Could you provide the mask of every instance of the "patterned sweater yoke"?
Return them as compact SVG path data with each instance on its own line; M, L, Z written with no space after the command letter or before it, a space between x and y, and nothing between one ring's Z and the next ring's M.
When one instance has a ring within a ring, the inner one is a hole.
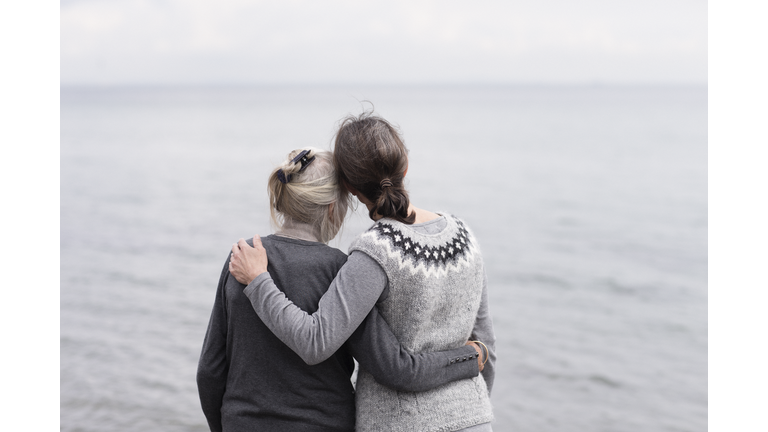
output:
M350 247L350 252L357 250L369 255L381 265L388 277L389 296L377 304L380 312L405 348L414 352L433 352L462 346L470 337L481 301L484 272L482 257L474 237L462 220L449 215L442 215L446 226L438 233L428 234L391 219L382 219L355 240ZM488 392L482 375L472 379L462 380L425 392L414 393L394 391L378 383L363 369L358 377L357 392L357 430L426 431L451 431L491 421L492 415Z

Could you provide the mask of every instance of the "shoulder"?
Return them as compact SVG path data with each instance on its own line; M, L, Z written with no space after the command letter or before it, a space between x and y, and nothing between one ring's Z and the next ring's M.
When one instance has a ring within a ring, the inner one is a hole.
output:
M263 236L265 237L259 236L263 244L266 243L270 242L269 236ZM250 238L246 238L245 240L246 242L249 246L253 247L253 239L252 237Z
M347 254L336 248L326 245L322 249L323 253L327 255L328 259L336 263L340 267L346 262L348 258Z
M350 245L348 253L356 251L362 252L377 261L378 263L383 265L383 257L394 236L394 231L392 226L388 223L384 221L378 221L365 231L357 236Z
M475 236L472 231L464 220L451 214L446 214L446 217L450 219L455 226L453 236L455 241L457 239L465 244L467 248L473 251L473 253L480 254L479 245Z
M341 266L347 259L347 255L339 249L317 242L310 242L299 240L275 240L274 235L260 237L262 244L269 253L270 249L280 244L286 244L287 241L290 246L294 248L299 248L303 249L302 255L309 256L320 257L325 260L340 264ZM249 238L245 240L248 245L253 247L253 239Z
M357 236L352 242L349 249L349 254L354 250L360 250L365 251L366 248L375 247L377 243L381 243L386 240L394 236L399 230L387 221L383 220L382 220L376 222L365 231Z
M462 219L453 215L447 214L446 213L446 217L453 221L455 224L457 232L466 236L470 237L474 237L467 223Z
M414 268L422 265L426 268L461 262L470 262L480 255L477 243L464 221L448 213L441 213L447 224L440 233L422 233L400 222L384 219L377 222L353 241L349 249L350 253L357 250L365 253L373 258L386 268L386 263L393 260L402 266L407 262Z

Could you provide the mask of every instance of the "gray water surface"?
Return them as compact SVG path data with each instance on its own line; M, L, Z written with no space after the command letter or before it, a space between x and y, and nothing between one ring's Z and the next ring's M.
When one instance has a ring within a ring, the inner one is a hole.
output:
M372 100L378 112L401 127L411 154L407 182L415 206L452 213L466 220L480 242L486 264L498 352L497 376L492 397L496 431L701 431L707 430L707 95L706 87L304 87L138 88L61 88L61 431L207 431L197 396L195 370L220 271L232 243L242 237L270 233L266 193L266 175L292 149L309 145L328 149L337 121L347 113L359 113L362 99ZM345 250L354 236L370 224L362 205L333 245Z

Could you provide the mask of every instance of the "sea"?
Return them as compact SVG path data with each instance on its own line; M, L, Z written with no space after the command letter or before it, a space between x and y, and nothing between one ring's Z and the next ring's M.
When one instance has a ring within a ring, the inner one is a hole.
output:
M498 358L492 396L495 432L706 432L708 399L707 242L707 86L658 85L351 85L61 87L60 330L60 430L70 432L207 431L195 383L196 368L222 265L237 239L272 233L265 185L270 171L293 149L309 146L330 149L340 119L371 109L399 127L410 152L406 185L415 206L464 218L478 240L486 267ZM342 250L371 223L363 205L349 215L342 233L329 244Z

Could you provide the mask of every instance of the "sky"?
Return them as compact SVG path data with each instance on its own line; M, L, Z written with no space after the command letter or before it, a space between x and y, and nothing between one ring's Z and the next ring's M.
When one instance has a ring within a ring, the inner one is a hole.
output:
M583 83L666 83L707 84L707 2L703 0L610 0L400 1L290 0L276 1L240 0L60 0L61 84L239 84L288 83Z

